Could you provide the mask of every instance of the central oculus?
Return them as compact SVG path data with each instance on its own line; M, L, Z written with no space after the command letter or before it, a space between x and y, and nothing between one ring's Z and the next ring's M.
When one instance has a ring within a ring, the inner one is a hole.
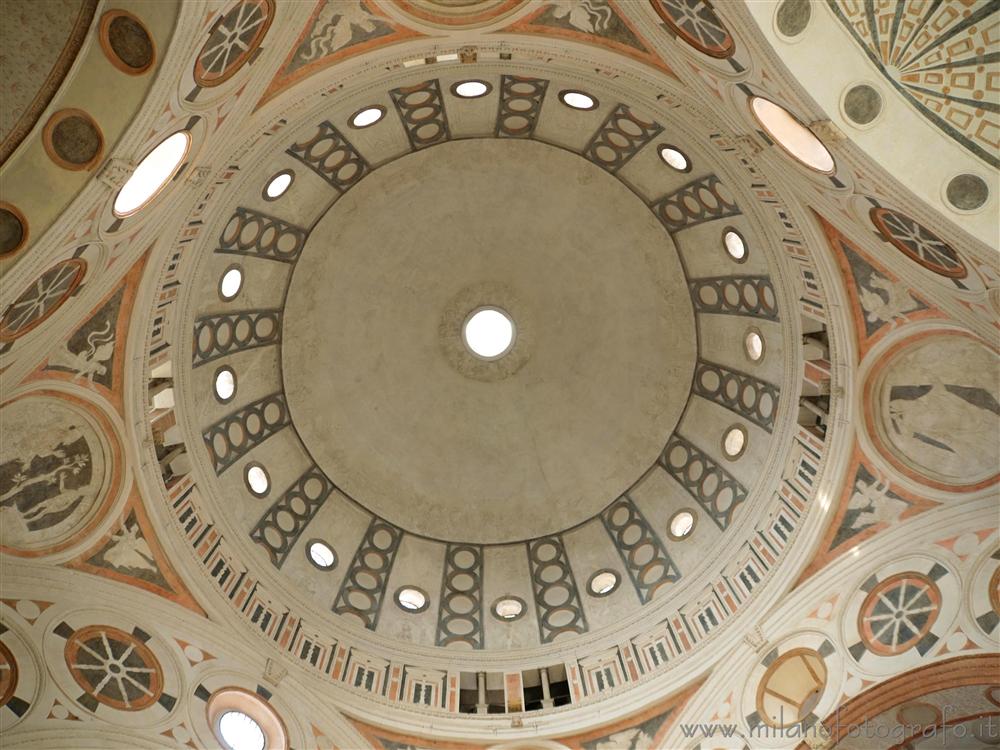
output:
M449 142L399 158L375 170L335 203L313 229L293 273L284 313L281 353L282 377L295 428L316 463L340 489L373 514L412 533L443 540L476 543L515 542L565 530L588 520L625 492L655 463L685 408L696 358L696 333L688 288L675 245L651 211L621 180L572 152L527 140L472 139ZM638 179L655 180L664 167L654 152L646 168Z
M481 308L470 314L463 327L463 340L472 353L485 360L497 359L508 353L514 344L515 326L509 315L502 310L495 308Z

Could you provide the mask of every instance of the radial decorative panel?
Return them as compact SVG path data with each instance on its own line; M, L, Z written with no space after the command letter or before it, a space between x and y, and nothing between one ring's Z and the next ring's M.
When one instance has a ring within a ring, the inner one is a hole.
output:
M306 230L277 218L251 209L239 207L221 234L216 252L221 253L251 256L292 263L296 260L304 245L307 235Z
M601 516L606 529L616 547L642 603L650 601L661 587L679 579L681 574L671 559L660 538L652 528L629 496L625 495L614 502Z
M503 137L531 137L536 126L549 82L548 80L509 75L503 75L501 79L500 94L500 104L496 124L496 135Z
M412 147L416 150L450 139L449 126L439 81L434 79L409 87L393 89L390 93L397 111L403 124Z
M373 519L349 567L345 578L332 609L334 613L354 615L359 618L366 628L374 630L377 625L391 570L403 535L401 530L390 524L378 519Z
M844 641L852 658L870 672L892 673L902 668L909 668L915 660L930 655L941 639L947 636L964 597L960 583L948 567L930 558L915 555L883 566L861 583L848 600L843 618Z
M483 548L479 545L448 544L445 558L444 583L439 610L436 643L439 647L455 644L462 644L478 649L483 647Z
M672 233L712 220L738 215L740 211L732 194L714 174L690 182L677 190L654 201L650 206L667 230Z
M56 264L35 279L5 311L0 319L0 343L12 341L24 335L41 324L71 297L81 282L86 270L86 262L80 259L69 259Z
M281 567L293 546L334 489L333 483L316 467L312 466L273 504L261 518L250 534L252 539L264 546L276 567Z
M884 239L922 266L940 275L958 279L966 277L968 272L962 260L951 246L925 227L909 217L899 212L883 208L873 208L870 214L872 222Z
M591 139L584 150L584 156L609 171L614 172L622 167L664 129L657 122L648 122L634 114L630 108L623 104L618 104Z
M536 608L538 612L539 629L542 643L549 643L563 633L585 633L588 629L586 618L580 601L580 597L562 539L556 535L527 542L527 548Z
M281 310L247 310L241 312L221 315L205 316L195 322L193 363L195 367L205 364L232 353L278 343L281 336Z
M197 84L206 87L218 86L228 80L255 55L273 19L275 7L273 0L241 0L230 7L216 22L210 30L209 37L198 54L194 70L194 77Z
M771 433L778 405L779 391L778 387L749 375L730 368L703 360L699 360L693 382L693 392L699 395L722 405Z
M278 393L260 399L227 416L204 431L203 437L213 462L216 473L220 474L253 448L290 423L289 411L283 395Z
M681 484L723 530L728 527L736 507L746 499L747 490L715 460L689 441L675 433L664 450L659 464Z
M893 655L907 650L918 644L931 630L940 609L941 594L936 584L924 575L917 573L902 573L881 582L870 591L862 605L859 615L859 626L864 643L870 651L882 655Z
M715 58L728 58L735 52L735 41L723 22L707 0L651 0L652 5L668 28L687 44L705 54Z
M971 153L995 167L1000 167L1000 115L995 105L1000 89L995 70L987 61L1000 52L1000 37L996 32L997 3L960 0L885 3L832 0L830 4L836 16L887 81L931 123Z
M286 152L300 161L320 176L339 193L346 192L372 169L367 161L341 133L329 121L323 121L319 125L315 134L308 140L295 143Z
M695 279L688 283L693 301L697 313L708 313L750 316L772 320L778 320L777 302L770 279L765 276L730 276Z
M139 711L155 703L161 698L163 689L163 669L147 644L148 636L128 633L110 626L94 625L75 631L67 638L65 646L65 660L73 678L84 692L78 700L92 710L100 703L122 711Z

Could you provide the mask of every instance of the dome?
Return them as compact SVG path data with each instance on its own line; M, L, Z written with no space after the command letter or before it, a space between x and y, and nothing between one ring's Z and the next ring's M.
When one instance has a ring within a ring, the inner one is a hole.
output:
M940 10L873 11L892 28L896 63L860 31L851 7L783 2L717 5L697 0L199 0L125 12L90 6L59 38L71 66L54 64L56 117L29 108L4 168L0 269L11 292L0 317L0 371L12 388L0 407L8 628L0 633L0 712L9 711L14 734L67 731L53 722L95 718L92 742L145 743L152 730L183 745L258 748L700 747L690 728L719 725L747 747L792 746L793 729L845 740L834 718L841 709L894 727L903 715L932 725L952 689L973 709L955 724L977 732L997 699L982 677L996 662L996 165L972 125L941 125L941 110L921 99L914 72L936 63L931 51L994 21L996 10L973 9L964 26ZM994 116L943 90L954 122ZM113 73L122 87L120 114L110 111L97 83ZM911 166L916 154L937 148L948 165ZM815 49L839 60L817 80ZM53 704L37 675L47 671L60 694Z

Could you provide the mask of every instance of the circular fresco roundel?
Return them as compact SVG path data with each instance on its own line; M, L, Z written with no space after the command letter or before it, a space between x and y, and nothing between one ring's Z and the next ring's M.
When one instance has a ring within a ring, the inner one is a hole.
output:
M988 584L988 594L990 603L993 610L997 615L1000 615L1000 566L998 566L993 573Z
M951 246L928 229L911 218L897 211L878 207L871 209L870 216L872 222L883 238L920 265L937 274L951 278L961 279L968 275L967 269L955 250Z
M18 684L18 665L13 655L8 647L2 642L0 642L0 707L6 705L15 692Z
M40 554L58 549L77 535L100 515L100 508L111 493L115 465L100 434L110 427L102 426L102 421L73 399L33 394L0 405L0 421L3 425L4 438L0 447L0 549L17 554Z
M941 489L969 488L995 479L997 471L996 456L996 420L1000 410L1000 372L997 354L976 337L948 332L919 334L904 341L887 354L879 371L869 380L867 417L874 440L887 459L906 473Z
M110 626L94 625L75 630L66 641L64 653L66 663L75 682L97 702L122 711L139 711L151 705L160 698L163 688L163 671L151 649L135 636Z
M932 628L940 611L941 593L936 584L923 574L908 571L891 577L878 584L868 595L862 605L858 617L858 627L862 640L871 652L881 655L895 655L908 650L917 644Z
M229 8L213 27L207 40L199 52L195 62L194 77L197 84L204 87L218 86L230 78L253 57L266 34L274 16L274 0L242 0Z
M12 341L26 334L41 324L69 299L82 281L86 270L86 262L81 259L70 259L58 263L47 270L26 288L21 294L4 312L0 322L0 343Z
M651 0L653 6L666 25L686 43L697 50L709 56L721 59L731 57L735 51L735 42L732 36L710 3L705 0Z

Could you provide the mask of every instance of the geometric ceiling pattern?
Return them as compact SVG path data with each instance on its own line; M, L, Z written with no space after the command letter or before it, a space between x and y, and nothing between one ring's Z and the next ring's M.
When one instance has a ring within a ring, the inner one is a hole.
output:
M899 3L880 6L839 1L830 3L831 9L887 81L933 125L968 151L995 168L1000 167L1000 116L996 104L1000 89L995 74L987 63L1000 53L1000 22L997 3Z
M9 747L244 747L231 726L249 727L256 748L369 748L379 750L701 748L992 746L1000 710L1000 531L997 526L1000 274L995 249L911 194L908 174L892 174L829 122L830 102L793 76L759 9L693 0L484 0L167 1L45 9L64 49L58 59L37 37L32 5L15 53L40 65L7 83L25 113L3 163L0 211L0 557L0 728ZM841 2L811 16L787 0L774 13L830 27L843 46L858 44L897 94L931 126L918 135L925 154L953 142L995 169L998 3L942 2L871 7ZM497 356L478 354L469 323L484 310L511 322ZM120 210L153 162L143 159L173 134L178 157L128 210ZM808 167L818 153L829 173Z

